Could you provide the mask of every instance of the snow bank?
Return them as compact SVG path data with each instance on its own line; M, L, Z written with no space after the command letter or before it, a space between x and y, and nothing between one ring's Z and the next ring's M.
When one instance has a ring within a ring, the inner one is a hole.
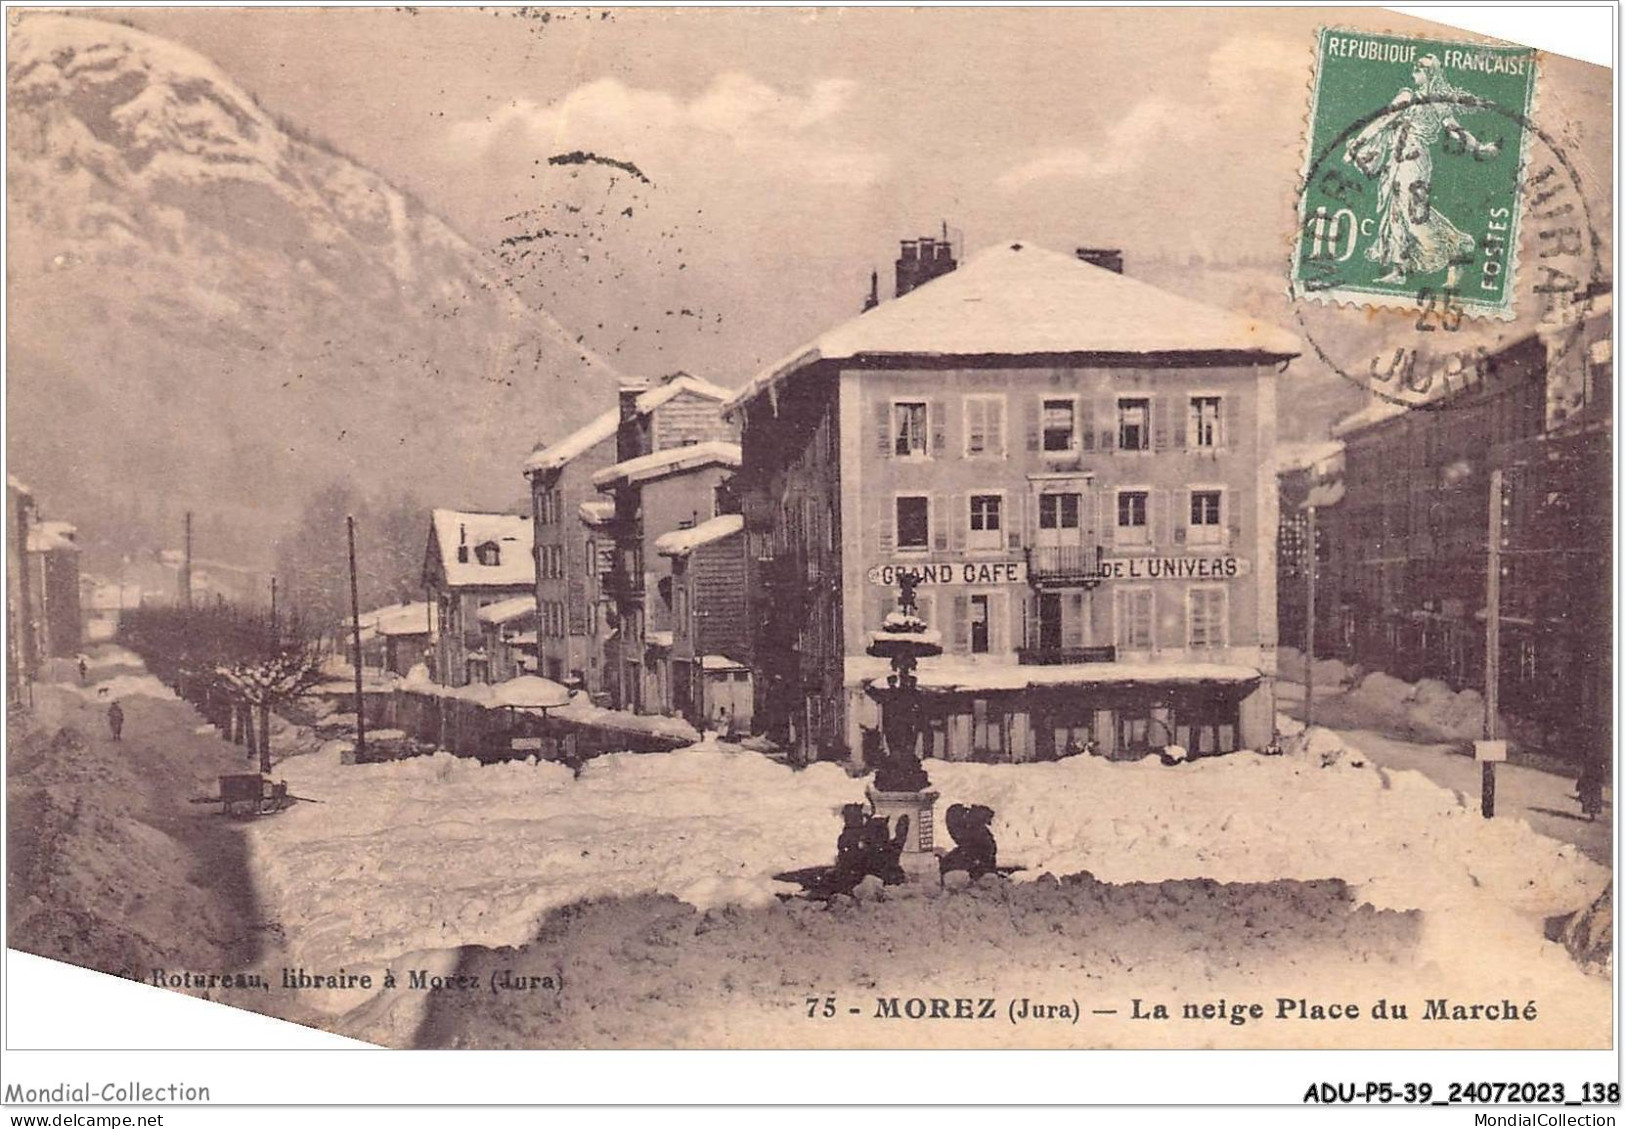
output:
M830 763L795 772L755 754L710 742L666 754L611 754L587 761L579 777L556 763L510 762L487 766L447 754L369 765L341 766L342 745L336 742L279 767L292 792L322 800L250 827L267 904L286 930L295 961L311 968L375 967L406 953L467 944L516 945L530 939L550 909L605 894L669 893L698 906L766 903L784 886L771 877L776 872L831 862L841 804L862 799L863 784Z
M1369 713L1375 723L1392 725L1408 729L1436 740L1465 741L1481 737L1483 733L1484 701L1479 691L1470 688L1457 692L1441 681L1427 678L1413 685L1381 672L1372 672L1364 677L1345 697L1344 702ZM1507 721L1503 717L1501 732L1507 732Z
M1348 686L1358 679L1358 669L1336 659L1322 658L1315 661L1315 684L1318 689ZM1277 670L1281 678L1297 683L1304 683L1307 671L1307 664L1303 653L1295 648L1282 648L1277 651Z
M292 962L319 968L378 968L404 955L470 944L511 947L531 938L550 910L592 896L668 893L701 908L768 904L785 887L774 873L831 862L841 804L863 799L864 784L827 762L798 772L734 746L709 741L668 754L608 754L585 763L579 778L557 763L511 762L487 766L445 754L373 765L342 766L339 742L280 766L293 793L322 800L250 827L268 913L285 927ZM1425 957L1455 974L1474 960L1500 968L1493 983L1538 972L1545 992L1575 970L1560 946L1544 942L1538 919L1587 905L1606 885L1609 875L1570 846L1539 836L1517 819L1488 820L1419 773L1380 771L1318 727L1292 740L1284 757L1238 754L1165 767L1154 759L1120 763L1084 756L1022 766L929 762L941 816L953 802L991 805L1001 862L1024 867L1020 880L1088 871L1113 884L1205 877L1226 883L1342 878L1375 908L1426 911Z

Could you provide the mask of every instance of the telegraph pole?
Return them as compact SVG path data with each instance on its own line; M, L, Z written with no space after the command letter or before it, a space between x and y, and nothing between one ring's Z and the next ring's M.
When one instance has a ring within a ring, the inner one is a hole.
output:
M189 509L185 512L184 525L184 554L181 580L183 605L188 609L192 608L193 601L192 578L193 540L193 513Z
M1491 472L1488 525L1485 632L1485 708L1483 728L1486 745L1499 740L1498 708L1500 653L1500 619L1504 489L1504 473L1500 468ZM1481 808L1484 819L1493 818L1495 802L1495 759L1483 759L1482 764L1482 791Z
M354 651L354 676L357 728L356 758L358 762L363 760L365 752L365 718L362 673L362 658L359 619L359 608L354 519L352 515L347 517L350 592L352 611L352 632Z
M280 646L280 634L278 620L278 597L277 578L273 575L270 581L270 624L272 637L274 645Z
M1307 508L1307 579L1306 614L1305 730L1313 724L1315 642L1316 626L1316 576L1318 565L1317 526L1317 507L1311 504Z

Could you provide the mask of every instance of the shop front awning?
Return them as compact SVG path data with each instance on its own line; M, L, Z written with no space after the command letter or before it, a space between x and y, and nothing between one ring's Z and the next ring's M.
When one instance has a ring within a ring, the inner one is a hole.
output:
M1067 689L1131 690L1136 689L1206 689L1238 693L1249 692L1263 677L1258 669L1246 665L1191 662L1109 662L1056 665L1023 665L1006 662L984 662L957 656L921 660L916 671L922 692L941 695L962 694L973 696ZM865 656L849 656L846 660L846 686L862 690L872 683L883 684L890 668L885 662Z

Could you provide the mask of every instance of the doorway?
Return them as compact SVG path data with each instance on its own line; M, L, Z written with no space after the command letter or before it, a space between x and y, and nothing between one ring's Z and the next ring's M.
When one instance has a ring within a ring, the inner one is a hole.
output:
M990 651L990 620L989 597L984 594L970 596L970 648L972 654L984 654Z
M1051 652L1060 651L1062 644L1062 605L1061 596L1057 593L1040 593L1038 597L1038 633L1037 646L1040 651Z

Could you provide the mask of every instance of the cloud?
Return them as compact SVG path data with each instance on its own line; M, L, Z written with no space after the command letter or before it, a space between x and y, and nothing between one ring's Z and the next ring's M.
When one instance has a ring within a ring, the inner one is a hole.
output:
M1145 97L1109 126L1100 142L1085 145L1057 147L1042 151L1007 170L994 183L1005 192L1014 193L1042 180L1061 179L1089 182L1121 179L1176 151L1174 146L1204 148L1204 141L1225 130L1247 129L1288 109L1297 116L1306 113L1311 58L1304 46L1266 38L1234 37L1219 44L1209 56L1205 70L1194 77L1199 86L1178 102L1161 93Z
M1058 178L1086 181L1115 179L1137 171L1157 149L1188 132L1190 112L1160 98L1152 98L1141 102L1111 126L1105 137L1098 145L1056 148L1045 151L1002 174L996 181L998 187L1008 192L1015 192L1036 181Z
M826 79L815 83L805 95L780 90L745 73L718 74L707 88L688 101L664 91L629 86L614 78L602 78L579 87L549 104L519 99L481 119L453 126L453 142L482 156L517 143L549 152L581 148L631 159L655 178L706 157L731 156L747 162L753 174L792 177L828 184L873 184L885 175L889 163L883 154L857 147L838 136L832 125L852 104L859 87L852 79Z

